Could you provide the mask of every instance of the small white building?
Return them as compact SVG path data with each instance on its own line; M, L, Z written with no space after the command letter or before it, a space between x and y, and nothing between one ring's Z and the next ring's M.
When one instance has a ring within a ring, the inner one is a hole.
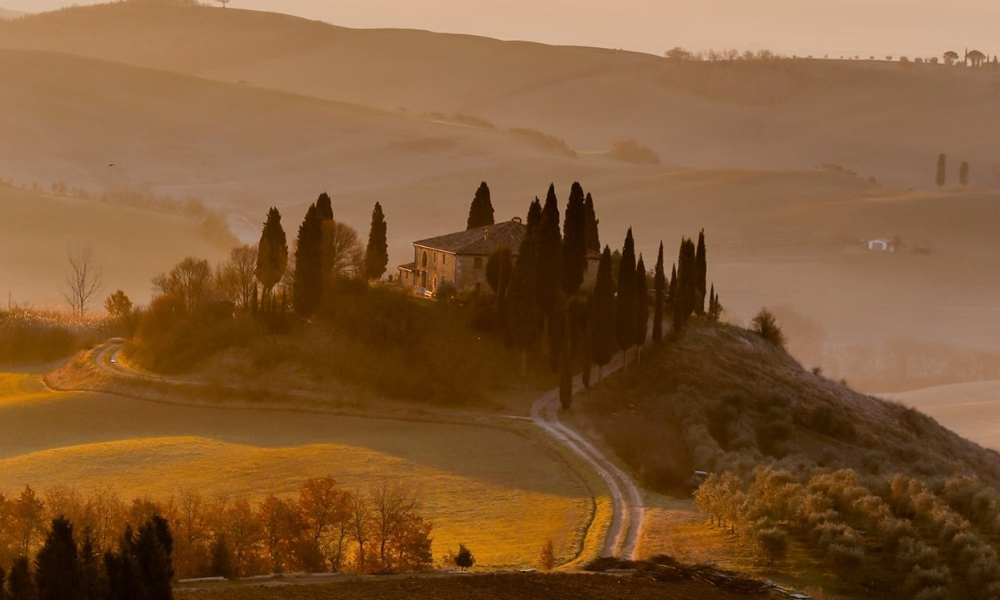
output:
M867 242L867 247L869 251L894 252L895 249L891 240L882 238L878 239L872 239Z

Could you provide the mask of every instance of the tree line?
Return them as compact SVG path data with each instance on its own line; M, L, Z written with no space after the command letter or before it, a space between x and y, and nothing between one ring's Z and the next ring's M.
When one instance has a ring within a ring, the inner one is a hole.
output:
M526 232L515 257L511 249L502 245L489 256L486 267L487 281L493 292L491 321L509 345L521 351L523 365L528 351L540 345L548 356L551 369L559 373L563 407L570 407L573 372L581 371L588 386L591 365L597 365L599 373L620 350L627 367L629 351L635 346L637 361L648 334L649 322L652 315L652 339L659 344L664 338L664 320L669 317L671 330L678 333L693 314L718 319L723 309L713 288L708 295L706 245L703 231L699 234L697 245L685 237L681 243L677 260L668 279L665 273L662 241L653 273L648 272L642 255L636 256L632 229L628 230L621 251L612 252L609 246L601 247L593 197L576 181L571 187L560 229L559 207L554 185L549 187L544 204L536 197L527 210ZM493 213L486 182L482 183L470 207L468 229L493 223ZM593 289L582 289L590 261L600 255Z
M45 598L117 599L122 598L162 598L166 596L121 595L116 589L135 584L136 564L150 564L143 553L164 553L157 559L164 579L219 576L230 578L291 571L377 573L423 570L432 565L432 525L419 516L419 500L403 486L384 482L373 483L366 491L350 491L339 487L331 477L305 480L296 497L282 498L271 495L256 503L245 499L207 498L189 491L162 502L140 497L127 502L110 488L101 489L86 497L69 488L56 488L41 496L28 486L17 496L0 495L0 574L7 572L8 590L13 581L24 581L41 591L52 553L58 565L76 565L61 571L74 574L73 587L85 591L84 595L41 596ZM55 550L48 549L54 535L57 541ZM32 597L13 594L7 600Z

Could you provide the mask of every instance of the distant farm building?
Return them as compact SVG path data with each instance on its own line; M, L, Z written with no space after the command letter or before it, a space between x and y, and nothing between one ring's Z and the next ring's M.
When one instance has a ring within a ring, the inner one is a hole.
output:
M881 238L867 241L867 247L869 251L894 252L895 249L891 240Z
M518 251L526 233L526 227L518 217L512 220L414 242L414 262L398 267L400 285L418 295L433 295L445 283L451 283L459 294L473 293L489 287L486 281L486 266L489 256L502 246L508 246L516 261ZM585 272L583 287L591 287L596 280L596 273L600 255L593 251L588 255L587 268Z

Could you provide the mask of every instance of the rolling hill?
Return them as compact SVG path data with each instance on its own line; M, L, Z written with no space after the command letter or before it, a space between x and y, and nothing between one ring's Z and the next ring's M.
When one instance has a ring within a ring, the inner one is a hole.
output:
M22 13L1 8L0 9L0 20L14 19L23 16L24 13Z

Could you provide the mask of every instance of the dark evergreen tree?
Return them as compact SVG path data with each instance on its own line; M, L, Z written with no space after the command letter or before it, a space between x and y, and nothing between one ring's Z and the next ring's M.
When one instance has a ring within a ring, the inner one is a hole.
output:
M659 246L657 261L655 266L654 281L654 303L652 340L658 344L662 341L663 333L663 311L667 284L665 280L663 246L662 241Z
M30 564L28 558L23 556L16 559L12 565L10 571L7 576L7 582L6 586L7 592L6 596L7 600L39 600L37 588L31 574Z
M386 271L388 263L387 234L387 226L380 203L376 202L373 212L365 257L365 267L367 280L379 280Z
M39 600L83 600L79 561L76 543L73 534L73 526L63 516L53 520L46 538L35 559L35 579Z
M529 224L524 238L519 249L517 260L514 265L506 295L507 319L507 330L513 345L521 351L521 369L522 377L526 375L526 365L527 349L536 342L541 332L542 324L542 313L538 304L537 275L537 237L538 227L531 227L532 212L538 203L536 198L529 213Z
M6 591L6 573L1 566L0 569L0 600L6 600L7 596Z
M705 315L705 303L707 291L707 263L704 230L701 230L699 234L695 258L695 272L696 276L695 285L694 311L699 315Z
M605 247L599 264L595 286L592 292L589 315L589 330L591 359L598 367L598 380L600 380L602 368L610 362L617 347L615 339L614 314L615 308L615 297L614 282L612 276L611 252L609 248Z
M697 278L695 259L696 249L693 241L685 238L680 245L676 285L676 289L673 295L673 331L678 334L687 322L690 316L694 311L696 282Z
M946 155L943 153L938 156L937 169L935 181L940 190L945 185L946 181Z
M107 596L106 582L96 547L90 529L86 527L80 547L80 571L82 592L84 600L102 600Z
M467 230L494 224L494 210L491 201L491 197L489 188L486 182L482 182L475 194L474 198L471 204L467 224Z
M173 576L172 556L173 540L167 520L155 513L140 529L135 544L136 561L139 565L148 600L173 600L171 582Z
M669 291L668 296L668 302L672 308L676 294L677 286L677 271L676 264L672 264L672 270L670 280L668 287Z
M587 263L586 216L586 209L583 189L576 181L571 188L564 219L563 231L562 288L565 293L570 296L578 292L583 281Z
M636 278L636 262L633 237L631 228L628 229L622 252L622 257L619 267L617 294L615 300L615 314L614 319L615 337L619 347L623 353L623 364L627 369L627 352L635 343L636 322L638 317L638 303Z
M643 259L640 255L637 265L635 277L637 302L637 313L635 321L635 343L637 347L636 357L637 361L641 361L641 350L647 339L647 334L649 318L649 307L647 275Z
M295 312L302 316L307 317L311 316L319 306L322 298L322 257L321 253L322 239L322 220L315 204L309 207L298 231L295 255L295 267L293 283L293 305Z
M560 286L562 267L562 242L560 228L560 217L554 185L550 185L542 213L542 218L538 229L537 246L537 268L536 283L538 291L538 302L546 317L550 318L558 305L558 294Z
M281 216L277 208L272 207L269 211L262 230L262 234L258 246L258 259L255 274L262 287L262 294L261 303L268 312L274 306L273 289L281 280L287 267L288 257L288 252L286 236L281 224Z
M324 191L318 198L316 202L317 211L322 220L333 220L334 215L333 214L332 204L330 196Z
M509 247L505 245L501 245L491 253L487 260L485 275L488 284L493 291L499 295L504 291L506 286L509 282L509 275L512 269L513 261L513 256ZM508 276L506 282L504 276L505 271Z
M543 211L541 203L537 197L536 197L529 207L526 223L526 235L536 233L541 224Z
M713 283L710 293L710 301L708 315L710 321L717 322L720 320L723 309L718 296L714 291L714 285Z
M959 176L959 182L963 187L967 185L969 180L969 171L970 167L968 162L963 161L960 165Z
M598 232L599 221L596 217L592 196L588 193L585 199L585 229L586 247L588 251L597 252L601 252L601 246L599 238L599 230Z

